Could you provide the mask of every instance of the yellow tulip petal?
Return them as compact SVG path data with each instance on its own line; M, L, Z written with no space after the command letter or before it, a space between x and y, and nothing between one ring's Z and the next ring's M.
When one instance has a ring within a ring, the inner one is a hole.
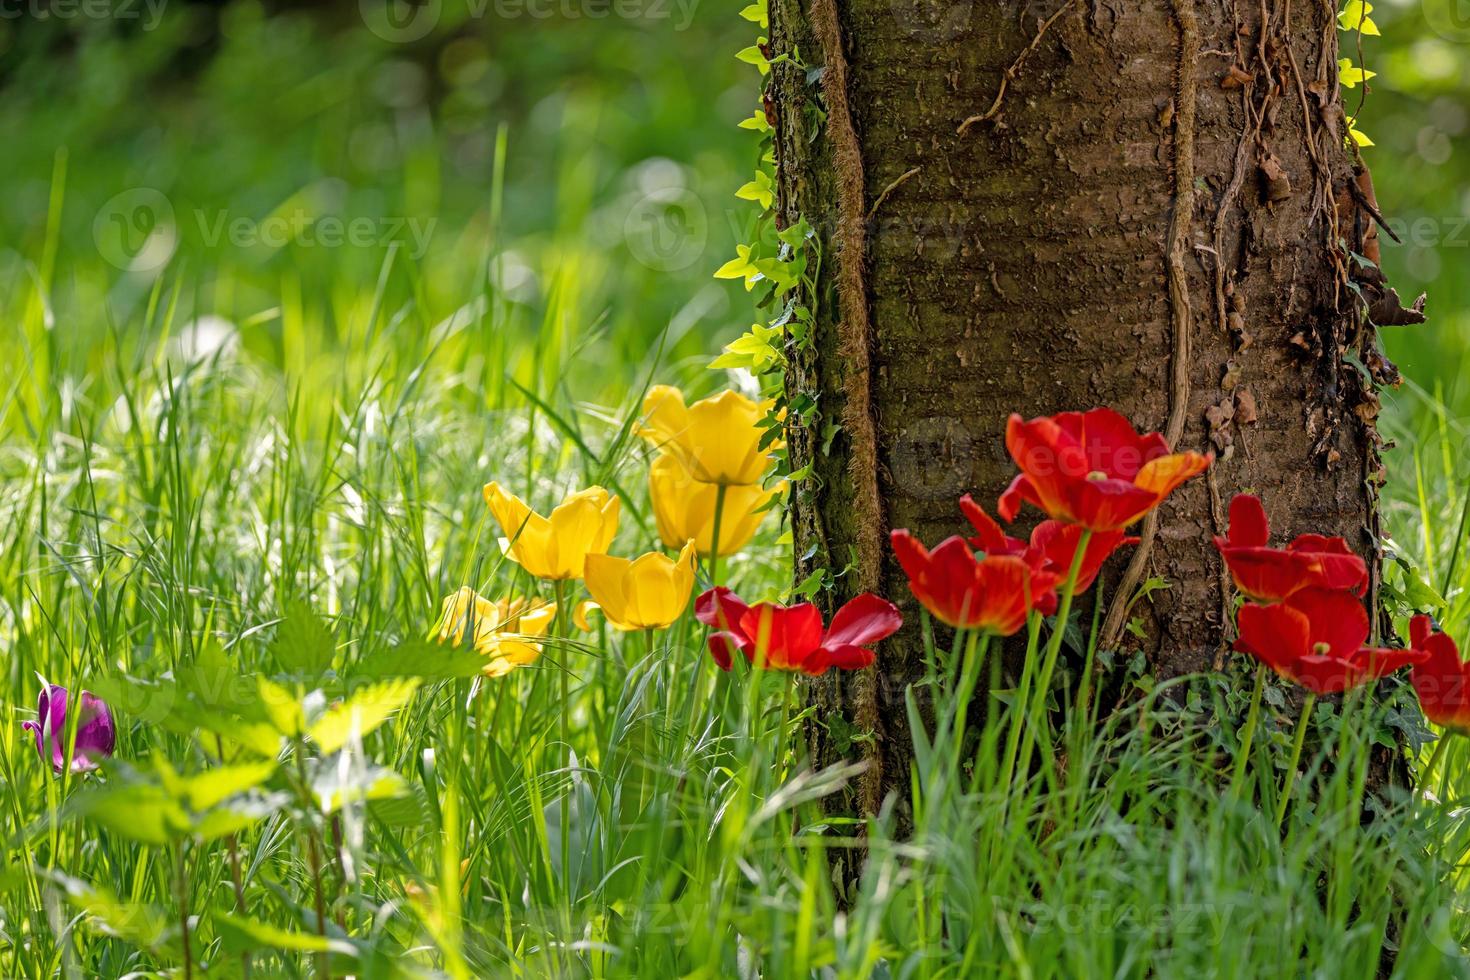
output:
M592 632L594 628L588 617L591 613L601 611L599 604L591 600L583 600L574 607L572 617L574 625L583 632Z
M637 558L628 569L625 581L625 592L628 598L628 615L621 618L641 628L664 628L679 617L688 598L687 590L680 596L674 580L675 564L660 553L650 553Z
M701 400L689 408L690 431L687 440L692 446L694 475L708 482L730 485L745 485L759 482L769 463L759 446L764 430L758 426L765 414L758 404L737 391L727 390L715 396Z
M642 421L637 429L638 433L656 446L674 449L680 448L690 426L689 412L682 391L674 386L658 385L649 389L642 406Z
M593 599L611 623L625 621L628 604L625 587L628 570L632 563L623 558L605 555L589 555L586 562L585 584Z

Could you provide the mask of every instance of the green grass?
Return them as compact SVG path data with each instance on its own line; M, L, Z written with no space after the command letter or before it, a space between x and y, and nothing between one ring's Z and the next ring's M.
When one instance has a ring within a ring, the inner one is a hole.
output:
M334 975L888 976L1376 973L1382 949L1396 950L1396 976L1442 976L1462 962L1458 867L1470 841L1456 810L1392 796L1358 819L1366 747L1391 725L1416 729L1402 683L1340 717L1320 707L1301 797L1279 838L1270 825L1291 728L1274 686L1241 791L1223 792L1249 687L1245 676L1189 679L1172 699L1125 661L1112 666L1137 697L1101 724L1063 732L1065 759L1007 784L997 770L1006 726L987 727L957 756L944 732L919 753L914 837L895 841L889 814L864 827L824 818L818 801L851 773L813 771L776 728L806 723L784 681L766 677L750 712L748 677L714 670L689 617L663 635L575 633L531 667L489 683L445 676L464 662L422 646L443 596L466 583L489 595L547 593L500 558L479 486L500 478L543 506L596 479L626 490L618 552L651 549L643 449L620 435L650 377L709 387L723 380L695 366L659 363L656 346L621 358L564 294L547 298L548 319L562 323L495 361L507 325L493 314L455 324L420 303L411 269L385 263L381 275L349 287L338 343L303 305L280 312L282 346L322 344L293 370L237 349L192 362L180 354L178 304L190 281L166 274L131 319L95 329L103 350L79 370L40 317L37 292L19 293L0 342L14 364L3 403L0 505L7 517L0 560L8 719L0 731L0 801L10 859L0 883L0 975L181 973L180 899L188 904L193 969L215 975L277 975L318 973L315 900L319 878ZM1403 547L1450 602L1443 621L1463 637L1466 566L1459 562L1461 425L1411 387L1390 408L1402 435L1390 515ZM287 726L298 702L310 718L335 699L398 707L379 728L321 762L315 746L229 780L254 789L227 798L214 831L198 821L213 809L198 797L171 832L149 829L198 776L250 760L232 712L249 717L262 675L281 693L265 709ZM104 779L51 777L17 724L33 711L37 678L114 693L124 722L116 765ZM774 595L790 584L774 517L757 543L725 563L725 577L748 595ZM826 849L849 846L862 829L872 856L858 888L839 903ZM565 369L586 349L597 348L604 389L622 397L590 404L565 379ZM1439 795L1456 798L1466 757L1452 750ZM427 671L416 692L383 687L386 674ZM1064 706L1078 687L1065 658L1054 694ZM956 666L940 654L932 683L950 691ZM321 799L347 800L324 819Z
M335 36L327 59L309 24L238 5L197 101L166 106L204 129L168 128L161 148L114 144L108 127L147 133L147 73L183 45L184 23L129 43L96 31L80 43L81 92L64 87L69 63L28 55L35 91L67 93L68 113L8 100L0 117L35 136L16 148L27 183L0 207L0 387L0 647L5 651L0 739L0 977L184 975L184 910L194 974L269 976L340 976L1330 976L1409 977L1465 976L1468 750L1454 742L1427 798L1392 795L1363 804L1363 767L1401 736L1427 756L1416 705L1401 679L1343 710L1320 704L1282 834L1272 826L1293 733L1286 691L1268 685L1252 754L1230 788L1251 683L1248 666L1160 687L1129 657L1101 655L1123 706L1042 739L1027 778L1006 779L1010 691L957 749L951 727L919 746L912 836L891 809L864 824L825 815L820 802L853 773L810 770L797 730L811 721L785 678L718 673L690 616L660 635L568 631L535 665L489 682L469 676L464 657L424 645L445 595L468 583L488 596L550 594L501 558L480 486L496 478L544 509L568 491L599 482L624 495L618 554L656 548L646 493L646 448L625 435L646 384L673 381L699 395L732 382L703 365L749 321L741 292L707 279L741 235L721 219L748 144L705 118L739 66L690 75L654 57L667 39L634 30L510 34L479 55L517 80L512 127L479 134L467 176L446 163L469 152L446 131L401 125L402 160L370 173L335 155L357 126L374 135L415 112L366 104L376 71L405 71L397 51ZM1470 634L1465 418L1412 382L1386 401L1387 523L1397 543L1388 583L1398 604L1434 610L1457 640ZM98 255L92 220L119 189L161 185L187 233L195 206L261 218L339 170L352 179L344 215L441 215L431 248L209 248L183 233L175 260L152 273L123 272ZM39 678L109 693L123 722L116 761L104 777L53 777L18 724L33 715ZM693 266L662 272L639 263L618 229L660 154L676 159L710 211L709 244ZM749 549L722 561L722 578L753 599L790 587L789 556L774 515ZM610 97L596 81L647 63L658 93ZM832 851L867 846L867 871L851 890L831 875ZM1056 719L1068 719L1081 659L1068 653L1055 675ZM577 50L602 73L562 87L545 80ZM961 664L940 650L929 682L951 706ZM201 355L204 315L223 317L230 343ZM303 108L288 125L263 109L285 93ZM315 734L275 748L263 725ZM446 86L471 92L483 77L443 72Z

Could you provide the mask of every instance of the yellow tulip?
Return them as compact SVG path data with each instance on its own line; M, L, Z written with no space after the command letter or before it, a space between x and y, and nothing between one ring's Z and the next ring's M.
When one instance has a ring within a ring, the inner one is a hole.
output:
M661 384L650 389L643 403L643 420L637 432L655 445L679 457L699 481L730 486L759 484L770 462L760 443L767 430L759 425L768 409L732 389L686 406L683 394L678 388Z
M696 480L676 457L664 454L651 464L649 478L650 494L657 527L663 543L670 548L681 547L684 541L694 540L701 558L712 554L718 487L714 484ZM766 506L780 489L767 490L758 485L727 486L721 515L718 553L723 556L736 553L751 540L765 515Z
M633 560L605 555L591 555L587 561L586 585L594 601L599 605L610 624L621 630L653 629L666 628L679 618L687 607L695 579L695 544L691 541L685 544L676 561L658 552L647 553Z
M556 604L551 602L529 601L520 597L495 601L484 598L467 586L444 599L441 614L435 629L441 643L464 644L467 630L472 629L472 647L488 659L483 673L492 677L503 676L515 668L532 662L540 655L543 646L533 638L544 636L555 618Z
M586 556L606 552L616 532L619 515L619 499L600 487L591 487L568 497L552 511L549 518L536 514L519 498L492 482L484 486L484 497L505 535L501 542L508 556L538 578L556 580L583 578Z

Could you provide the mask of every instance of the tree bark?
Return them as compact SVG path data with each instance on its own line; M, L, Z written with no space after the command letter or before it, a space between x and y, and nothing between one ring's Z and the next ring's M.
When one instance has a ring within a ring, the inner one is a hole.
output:
M1176 448L1215 451L1215 468L1177 491L1160 509L1132 563L1110 566L1108 603L1125 601L1143 579L1162 575L1170 586L1135 606L1146 640L1122 632L1121 604L1109 610L1108 646L1144 649L1156 678L1221 667L1228 653L1231 591L1210 535L1223 532L1229 497L1246 489L1262 494L1277 534L1340 533L1369 560L1376 610L1379 465L1375 385L1393 379L1349 282L1350 250L1362 253L1371 228L1349 185L1357 179L1338 87L1336 10L1328 1L1078 0L929 5L929 0L770 0L780 215L789 223L803 216L818 232L822 254L814 343L793 355L787 388L816 399L821 418L788 431L794 469L811 462L814 474L792 497L799 579L821 565L841 574L833 603L870 588L904 603L912 626L881 649L876 669L812 680L807 695L819 707L810 737L817 762L864 756L870 767L841 807L872 813L893 790L903 809L911 741L902 693L922 673L916 609L886 543L887 530L906 526L931 545L964 528L955 499L968 490L989 508L1015 471L1002 446L1006 418L1112 405L1143 430L1163 430ZM822 426L833 421L843 428L824 452Z

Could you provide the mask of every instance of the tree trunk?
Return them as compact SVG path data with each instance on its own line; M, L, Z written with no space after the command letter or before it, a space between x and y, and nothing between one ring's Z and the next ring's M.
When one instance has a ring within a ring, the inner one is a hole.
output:
M1006 418L1112 405L1143 430L1162 430L1176 448L1215 451L1215 468L1172 494L1130 562L1108 569L1109 603L1126 601L1143 579L1162 575L1170 586L1135 606L1146 640L1123 631L1122 604L1108 608L1107 646L1144 649L1157 678L1221 667L1228 650L1230 584L1210 539L1222 531L1230 495L1248 489L1263 495L1277 534L1340 533L1369 560L1376 610L1379 460L1374 385L1393 378L1348 280L1351 251L1373 253L1372 235L1339 96L1335 7L1325 0L1243 2L1047 0L929 6L930 0L770 0L780 214L817 228L822 254L814 343L789 366L788 389L816 398L822 418L789 431L794 466L814 465L792 502L799 578L821 565L840 572L835 602L869 588L907 604L911 628L881 649L878 668L813 680L808 695L820 707L811 734L817 762L864 755L871 764L844 807L872 813L890 791L906 797L910 740L902 692L921 672L916 608L887 546L887 530L906 526L931 545L964 528L955 499L968 490L989 508L1015 471L1002 446ZM843 427L824 452L823 424Z

